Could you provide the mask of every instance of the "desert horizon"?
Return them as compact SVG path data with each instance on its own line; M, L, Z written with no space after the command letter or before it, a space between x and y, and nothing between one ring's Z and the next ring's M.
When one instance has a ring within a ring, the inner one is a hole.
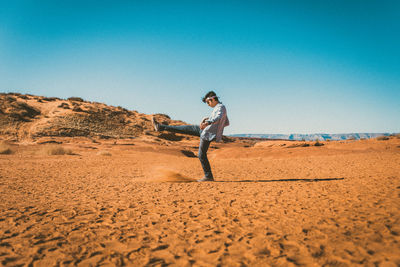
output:
M0 261L3 266L308 266L400 266L400 235L400 185L399 181L400 151L400 135L393 135L361 140L317 141L270 140L253 138L225 137L221 143L212 143L208 153L215 177L215 182L196 182L203 174L197 155L199 141L197 137L154 131L150 115L75 98L69 100L20 94L0 94L0 193ZM163 114L154 114L164 124L180 125L185 123Z
M65 113L65 110L72 108L73 112L89 113L94 111L99 111L100 106L107 111L114 109L114 113L126 113L128 116L133 114L146 115L135 110L129 110L120 106L117 107L97 102L84 99L78 96L72 96L64 99L56 96L38 96L36 95L10 92L8 93L1 93L5 98L3 99L3 109L10 108L13 96L18 98L19 96L23 103L26 104L30 101L26 101L29 97L35 102L35 106L40 110L41 103L51 102L57 102L59 105L57 110L53 106L54 112L58 112ZM225 136L229 137L250 138L250 140L264 139L268 140L309 141L328 141L351 140L362 140L400 134L397 132L387 132L383 131L377 132L363 132L347 131L349 132L335 133L320 132L316 133L232 133ZM162 121L164 123L169 123L170 116L166 114L151 114L144 117L146 121L152 115L163 116ZM28 121L30 116L37 116L35 114L27 114L33 111L25 108L27 107L17 107L17 112L24 113L28 116ZM188 124L180 120L171 123L174 125L178 124ZM21 115L16 113L8 115L16 118ZM6 97L11 97L11 100L7 101ZM66 103L70 102L71 107ZM86 106L83 110L80 108ZM96 105L99 106L96 110ZM88 106L91 106L92 111ZM4 104L6 102L10 102L10 103Z

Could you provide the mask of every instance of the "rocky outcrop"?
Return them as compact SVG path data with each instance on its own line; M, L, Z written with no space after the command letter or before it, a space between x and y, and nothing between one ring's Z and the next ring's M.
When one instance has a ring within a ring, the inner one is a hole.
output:
M16 140L27 139L25 138L33 139L46 136L61 137L73 137L78 136L104 138L134 138L146 134L153 134L153 127L151 123L151 115L142 114L136 111L128 110L124 108L111 106L101 103L86 101L78 97L71 97L66 100L54 97L46 97L13 93L4 94L0 94L0 134ZM159 122L167 124L185 124L181 121L171 120L169 116L162 114L154 114Z

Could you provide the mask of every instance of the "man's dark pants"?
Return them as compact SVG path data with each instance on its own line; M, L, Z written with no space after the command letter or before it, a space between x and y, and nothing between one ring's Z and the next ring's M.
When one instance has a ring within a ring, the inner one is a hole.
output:
M200 161L206 178L213 178L213 174L212 173L210 164L207 157L207 152L211 142L213 142L200 138L199 150L198 153L198 157ZM177 126L165 125L160 124L160 131L164 130L166 131L184 134L195 135L193 136L198 136L200 137L202 131L198 125L181 125Z

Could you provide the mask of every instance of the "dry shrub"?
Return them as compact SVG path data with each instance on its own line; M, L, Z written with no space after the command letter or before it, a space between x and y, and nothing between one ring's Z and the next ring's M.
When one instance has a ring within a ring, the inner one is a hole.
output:
M49 155L73 155L73 153L71 149L66 149L59 145L48 145L44 147L44 152Z
M376 138L378 139L376 140L383 141L391 139L387 136L380 136Z
M74 108L72 110L75 112L84 112L84 110L81 110L83 109L79 106L74 106Z
M12 154L14 152L11 148L11 147L8 143L4 142L0 142L0 154Z
M69 105L66 103L64 102L62 103L58 106L59 108L70 109Z
M69 97L68 100L71 101L84 102L84 100L82 98L78 97Z
M6 96L6 100L9 102L15 102L16 100L17 99L11 96Z
M324 146L324 144L320 142L318 141L320 140L317 140L314 145L315 146Z
M290 148L303 147L307 147L311 146L307 143L301 143L299 144L295 144L287 146L286 148Z
M110 152L106 151L100 151L96 154L102 156L112 156L112 154Z
M52 102L52 101L61 100L59 98L55 97L43 97L42 100Z
M17 101L12 103L11 108L8 112L8 116L13 119L11 120L18 121L22 121L27 122L31 119L41 114L40 110L32 106L31 106L24 102Z

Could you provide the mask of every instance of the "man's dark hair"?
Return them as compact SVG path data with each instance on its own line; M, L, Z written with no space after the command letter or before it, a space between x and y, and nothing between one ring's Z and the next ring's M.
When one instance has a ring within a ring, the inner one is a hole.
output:
M209 97L213 97L214 95L214 99L216 99L219 103L219 100L215 92L213 91L209 91L202 99L203 102L206 103L206 99Z

